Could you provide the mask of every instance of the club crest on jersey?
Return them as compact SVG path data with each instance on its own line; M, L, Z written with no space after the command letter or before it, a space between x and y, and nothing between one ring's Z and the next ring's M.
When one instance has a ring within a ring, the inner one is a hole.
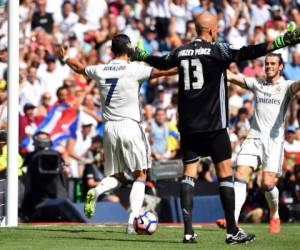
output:
M277 92L281 92L281 90L282 90L280 86L277 86L275 90Z

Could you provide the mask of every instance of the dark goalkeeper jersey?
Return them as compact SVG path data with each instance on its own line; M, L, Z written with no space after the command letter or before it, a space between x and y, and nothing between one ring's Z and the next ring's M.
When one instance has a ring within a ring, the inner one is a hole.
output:
M189 133L214 131L226 128L228 124L228 102L227 87L226 70L231 62L252 59L265 55L267 52L267 45L266 43L244 47L239 50L230 49L229 44L216 42L208 42L198 39L191 43L180 47L170 54L166 56L162 57L149 56L145 61L155 68L162 69L168 69L177 66L179 70L179 93L178 98L179 126L180 132Z

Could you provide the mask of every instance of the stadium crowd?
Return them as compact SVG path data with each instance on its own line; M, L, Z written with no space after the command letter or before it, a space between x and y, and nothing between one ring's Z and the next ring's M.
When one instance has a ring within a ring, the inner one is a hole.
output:
M300 2L293 0L214 0L65 0L20 0L20 6L19 129L20 152L24 157L35 149L30 139L38 131L44 130L50 134L53 145L65 161L65 173L67 177L81 179L85 189L96 186L103 177L103 152L102 141L103 129L102 110L99 91L94 82L73 73L55 54L55 44L63 44L69 47L69 56L77 58L86 65L106 63L111 59L110 43L113 36L119 33L125 33L130 37L133 45L141 45L151 54L164 55L181 45L194 39L196 34L193 18L202 12L208 11L217 16L219 24L219 40L228 42L235 48L271 40L286 30L288 21L293 21L300 27ZM163 161L181 157L177 125L177 76L143 82L140 97L144 119L142 124L149 138L152 152L152 160ZM286 120L286 138L284 146L285 156L283 166L283 176L279 179L280 201L286 210L300 202L300 92L290 106ZM231 84L229 90L230 139L233 151L232 159L234 168L236 155L249 130L253 112L254 98L251 92ZM0 128L4 130L7 126L7 6L3 5L0 10ZM243 215L253 221L258 222L267 217L263 210L266 206L263 195L259 191L261 171L257 171L252 177L248 187L249 193ZM285 47L277 52L282 54L285 64L283 75L288 80L300 80L300 45L289 48ZM248 77L264 78L263 58L240 64L231 63L230 71L237 74L242 73ZM210 160L206 159L199 170L201 178L208 182L216 182L216 177ZM118 202L118 197L111 193L106 199ZM54 120L57 124L63 120L64 124L61 128L51 126Z

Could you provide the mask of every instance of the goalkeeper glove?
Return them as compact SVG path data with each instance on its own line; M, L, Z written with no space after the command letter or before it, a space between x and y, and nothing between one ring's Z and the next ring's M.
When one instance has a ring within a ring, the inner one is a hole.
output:
M130 60L133 61L145 61L145 60L149 55L147 51L143 49L141 49L137 47L135 47L130 55Z
M300 27L295 28L297 27L296 26L294 22L290 22L288 25L288 31L283 34L282 34L275 38L275 39L273 42L273 44L275 49L279 49L289 45L294 45L298 43L300 43Z

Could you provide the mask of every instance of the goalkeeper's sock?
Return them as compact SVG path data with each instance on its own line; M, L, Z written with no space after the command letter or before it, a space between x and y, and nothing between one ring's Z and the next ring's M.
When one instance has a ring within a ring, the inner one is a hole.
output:
M97 200L98 197L108 191L113 190L117 188L121 185L120 181L116 178L112 176L108 176L110 177L105 177L100 183L94 190L95 190L95 199Z
M265 197L267 201L268 205L270 209L270 218L279 218L279 214L278 209L279 209L278 205L279 201L279 193L278 188L274 185L273 187L265 191Z
M144 199L145 195L145 181L139 180L135 180L132 186L130 194L130 204L131 212L129 216L128 224L133 224L133 222L134 218L138 216L140 214Z
M223 178L219 178L219 189L221 202L224 210L227 227L227 233L230 234L234 235L238 232L238 228L237 228L234 215L235 205L235 200L234 187L233 180L232 176L230 176Z
M241 209L246 199L246 191L247 181L236 178L235 177L234 183L235 201L235 220L237 224L239 219Z
M187 235L193 235L194 232L192 226L192 219L193 199L193 195L195 183L195 178L188 176L184 175L181 182L180 197L181 201L181 205L184 223L184 234Z

